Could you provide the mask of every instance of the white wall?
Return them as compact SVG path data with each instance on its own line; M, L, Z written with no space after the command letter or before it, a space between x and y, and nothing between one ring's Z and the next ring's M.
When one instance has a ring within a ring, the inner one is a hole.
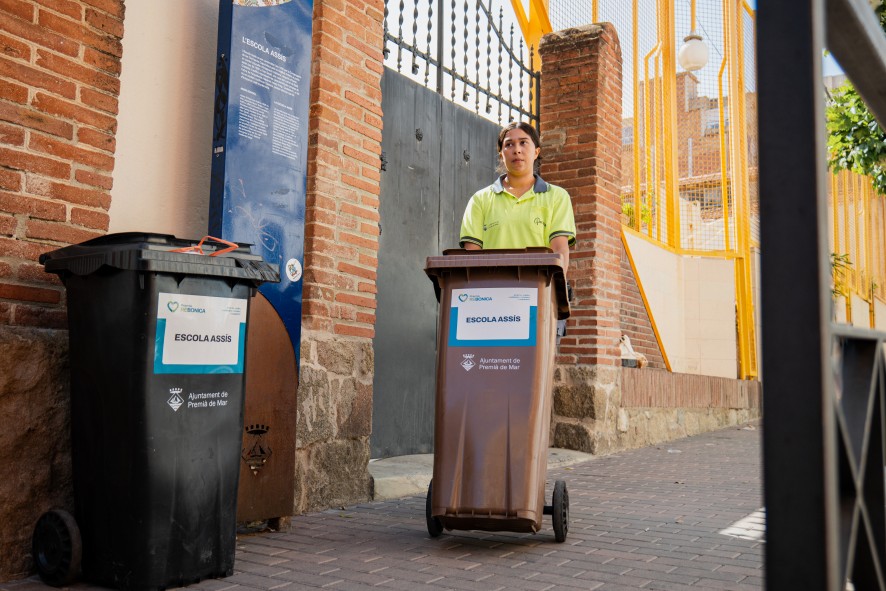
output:
M110 214L110 232L147 231L173 234L187 238L198 238L206 233L207 227L218 13L218 0L140 0L126 3L116 157Z
M852 325L856 327L871 329L870 316L870 305L860 296L853 292L851 296L851 303Z
M874 300L875 312L875 329L882 331L886 331L886 304L875 298Z
M672 370L677 372L733 378L737 378L737 352L734 262L727 259L681 256L630 233L626 233L626 241L664 349Z
M682 273L680 261L682 257L626 232L627 243L632 259L636 267L638 278L644 292L664 349L673 371L687 372L682 361L685 357L685 332L682 299Z
M733 260L695 257L681 257L684 271L684 295L685 337L686 341L684 362L688 373L735 378L738 374L737 353L735 275Z
M874 320L875 326L871 328L870 321L870 304L854 292L851 295L851 308L852 322L847 324L846 303L846 299L841 296L833 297L834 315L835 322L868 329L872 328L882 331L886 331L886 305L878 299L874 297Z

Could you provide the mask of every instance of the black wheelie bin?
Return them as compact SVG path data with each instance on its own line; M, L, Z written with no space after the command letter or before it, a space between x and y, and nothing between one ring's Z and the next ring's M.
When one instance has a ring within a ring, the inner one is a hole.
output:
M41 258L47 272L58 274L66 287L68 310L74 515L55 508L39 518L33 537L33 556L39 573L47 584L62 586L76 578L82 557L82 578L97 584L122 589L161 589L232 574L235 548L237 495L243 421L245 353L249 302L259 284L279 281L278 271L250 252L249 246L208 239L199 242L159 234L125 233L106 236L44 254Z
M568 529L568 494L564 480L554 483L552 505L544 505L557 321L570 315L562 258L545 247L519 250L446 250L443 256L427 258L426 272L434 284L440 306L437 345L434 469L426 504L427 530L435 538L445 529L529 532L539 532L543 514L551 514L556 541L564 542Z

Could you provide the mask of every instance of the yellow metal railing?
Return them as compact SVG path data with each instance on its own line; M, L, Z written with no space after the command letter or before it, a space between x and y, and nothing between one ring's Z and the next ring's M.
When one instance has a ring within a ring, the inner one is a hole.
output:
M522 0L511 0L528 43L533 45L554 19L572 26L588 22L612 21L622 42L623 78L622 224L641 236L679 254L726 258L734 260L740 378L752 378L758 376L752 264L759 249L757 234L756 94L753 76L755 13L745 0L590 0L530 0L530 8L547 14L531 29L533 16L525 17ZM697 72L682 71L677 63L677 48L683 36L691 32L701 35L709 49L709 63Z
M594 0L592 10L600 19L614 23L623 42L625 90L623 152L623 225L679 254L730 258L735 262L736 316L740 378L752 378L758 376L752 264L757 242L753 220L757 219L756 184L756 101L752 76L754 12L746 2L735 0L689 2L687 7L670 0ZM678 33L700 32L709 48L711 60L700 72L680 71L676 62Z
M874 328L886 328L886 318L876 318L877 304L886 305L886 196L877 194L873 188L870 178L845 170L832 175L830 179L829 215L832 232L830 238L834 303L843 309L836 310L838 319L854 324ZM867 308L862 317L857 314L852 300L864 302Z

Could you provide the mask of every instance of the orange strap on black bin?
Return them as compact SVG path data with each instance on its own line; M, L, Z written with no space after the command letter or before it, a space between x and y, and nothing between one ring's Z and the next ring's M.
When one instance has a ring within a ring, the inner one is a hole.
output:
M227 247L216 251L210 254L211 257L222 255L238 248L240 246L233 242L207 235L202 238L197 245L172 250L171 252L194 253L202 255L206 254L202 247L203 243L207 240L211 240L217 242L222 243L227 245Z

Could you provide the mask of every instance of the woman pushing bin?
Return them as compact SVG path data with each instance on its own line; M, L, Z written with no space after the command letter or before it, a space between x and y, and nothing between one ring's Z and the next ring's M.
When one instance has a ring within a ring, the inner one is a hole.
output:
M535 171L540 151L538 134L530 124L514 122L500 131L498 145L503 174L490 186L475 193L468 203L461 226L460 243L464 250L446 251L442 257L429 257L426 272L435 284L440 304L438 343L434 473L427 497L426 515L429 534L436 537L445 529L539 532L543 514L552 514L556 541L564 542L568 528L568 495L564 481L555 482L552 506L544 505L552 379L558 322L564 323L569 311L565 278L571 246L575 241L575 224L570 198L565 190L545 182Z

